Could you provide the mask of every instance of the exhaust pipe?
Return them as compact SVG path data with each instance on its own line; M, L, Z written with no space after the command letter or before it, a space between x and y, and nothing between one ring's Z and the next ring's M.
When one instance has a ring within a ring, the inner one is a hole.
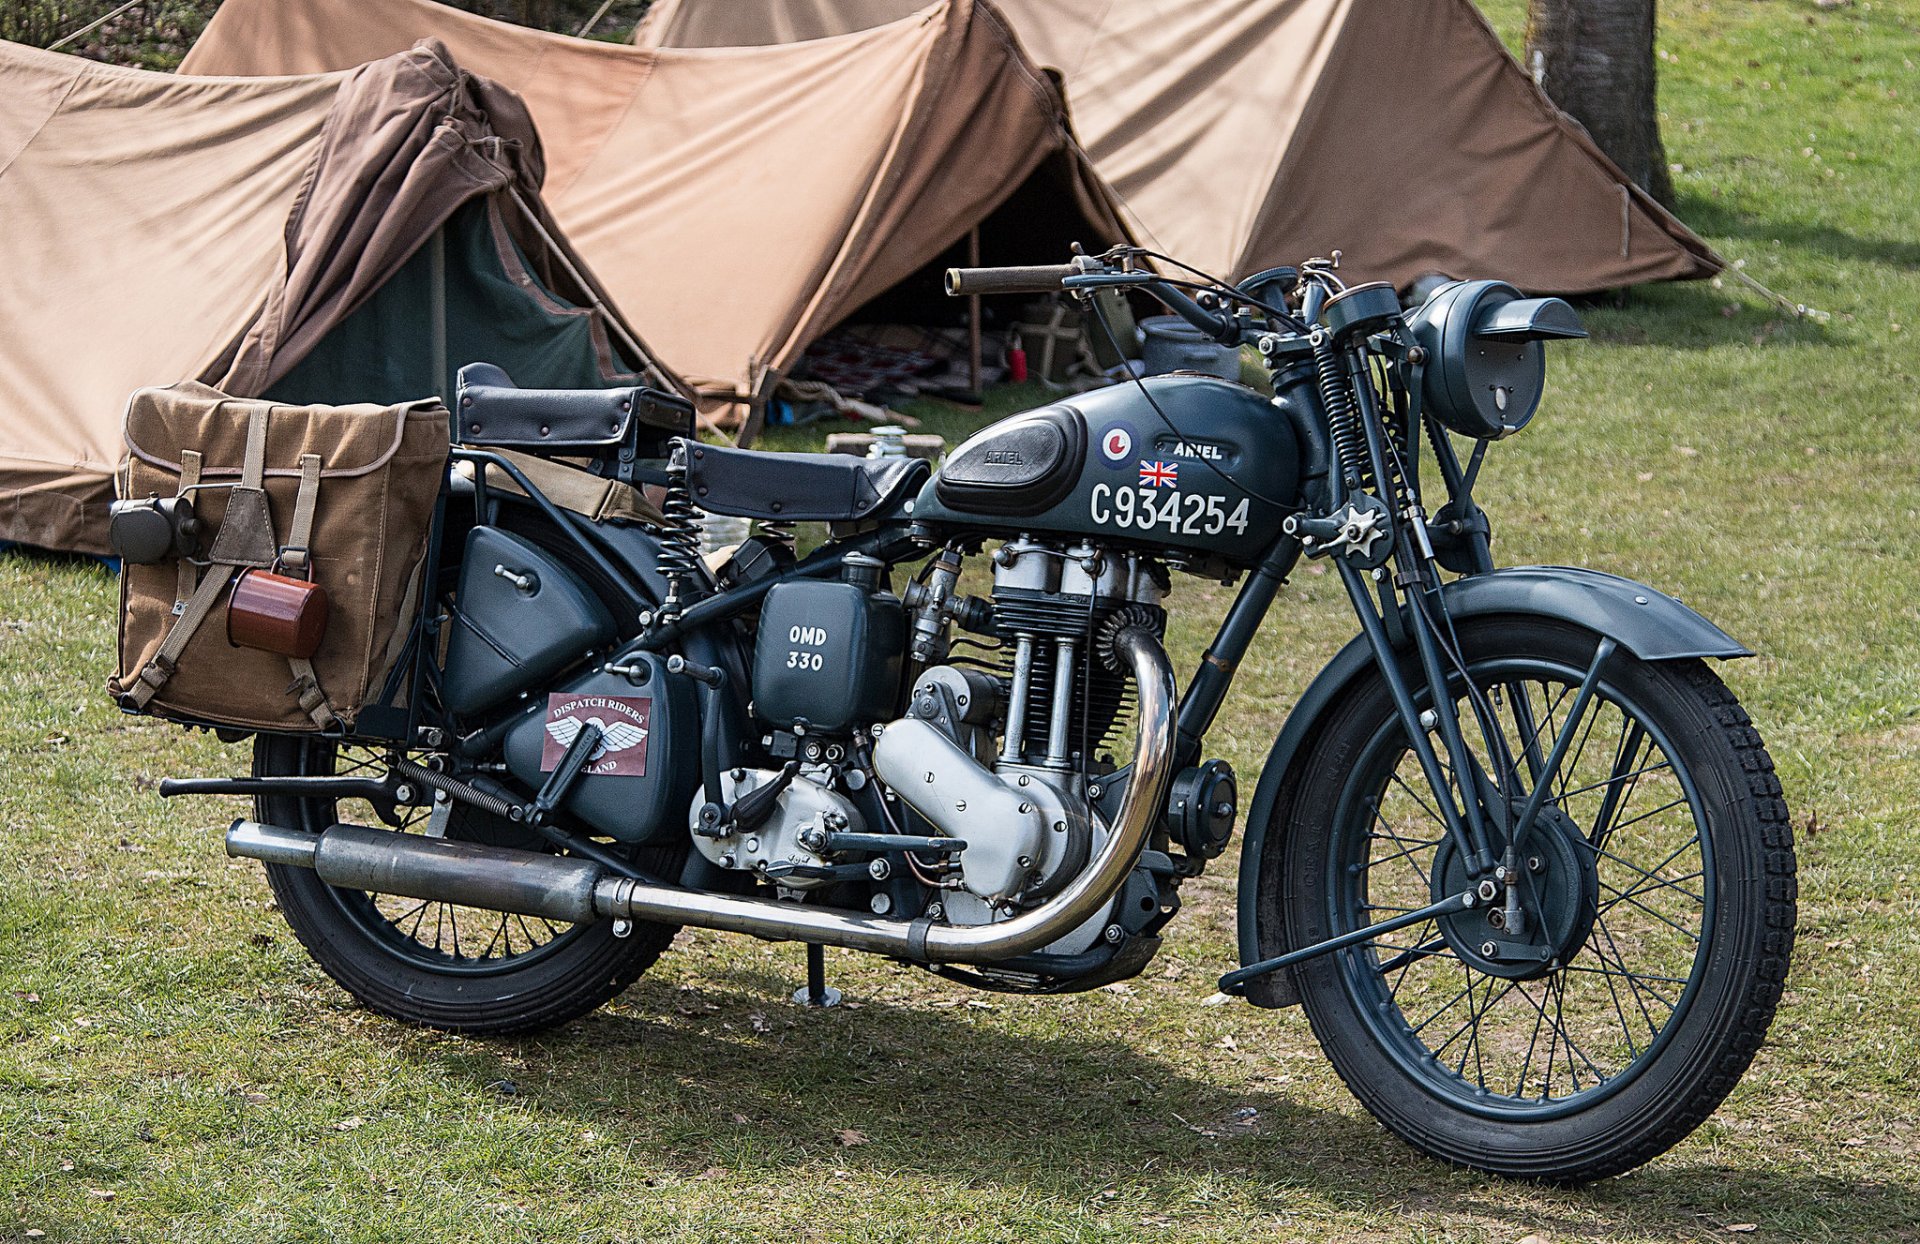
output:
M339 823L317 834L242 819L234 821L225 837L228 855L314 869L322 881L337 887L437 901L571 922L593 921L602 914L594 905L595 886L604 878L604 869L588 861Z
M1171 667L1157 640L1143 629L1128 629L1115 642L1135 681L1137 736L1130 778L1109 838L1093 862L1045 904L1001 922L957 927L922 918L910 921L769 900L685 891L612 875L593 862L337 823L318 835L245 820L236 821L227 833L228 854L311 868L330 885L577 922L613 917L752 934L764 938L834 945L922 962L988 963L1039 950L1081 925L1110 900L1130 871L1166 798L1173 757L1175 688Z

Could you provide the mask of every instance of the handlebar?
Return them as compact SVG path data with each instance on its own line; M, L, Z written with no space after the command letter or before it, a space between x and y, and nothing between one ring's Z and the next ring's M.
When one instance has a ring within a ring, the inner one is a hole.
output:
M1072 264L969 268L948 268L945 275L945 291L950 296L1061 292L1065 287L1063 281L1083 271Z
M1070 264L946 269L945 290L949 296L1060 292L1122 287L1137 288L1153 296L1179 316L1217 342L1238 345L1242 339L1242 326L1231 318L1208 311L1178 289L1147 272L1106 270L1084 260Z

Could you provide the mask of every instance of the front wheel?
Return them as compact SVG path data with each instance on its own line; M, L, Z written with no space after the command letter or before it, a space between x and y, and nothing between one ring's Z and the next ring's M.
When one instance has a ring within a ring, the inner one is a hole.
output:
M1442 917L1303 964L1294 975L1316 1037L1348 1087L1386 1127L1441 1160L1498 1174L1574 1184L1619 1173L1661 1154L1696 1128L1729 1092L1758 1050L1780 996L1794 936L1796 880L1789 820L1770 756L1736 698L1703 662L1650 664L1618 651L1581 719L1522 858L1531 918L1553 949L1530 967L1496 954L1505 913L1485 908ZM1467 886L1468 878L1384 686L1376 677L1339 705L1321 731L1294 799L1280 810L1284 874L1262 879L1283 894L1289 944L1299 947L1416 909ZM1484 618L1459 628L1459 653L1476 693L1456 674L1453 692L1480 769L1508 775L1500 797L1519 807L1563 726L1598 648L1593 634L1541 618ZM1504 745L1490 748L1475 727L1476 711L1495 720Z

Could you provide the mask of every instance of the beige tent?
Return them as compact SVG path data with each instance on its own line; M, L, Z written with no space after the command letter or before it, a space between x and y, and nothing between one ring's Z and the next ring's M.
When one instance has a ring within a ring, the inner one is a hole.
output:
M1709 275L1724 265L1698 237L1636 188L1531 82L1469 0L996 0L1034 60L1062 71L1077 130L1145 241L1205 269L1233 277L1341 248L1349 275L1407 285L1425 273L1500 277L1532 290L1584 292L1648 281ZM644 46L698 47L746 46L830 37L899 18L925 0L657 0L635 39Z
M656 383L678 383L653 367L628 328L591 307L603 298L539 201L540 147L523 106L507 91L462 72L439 46L424 46L345 74L261 79L181 79L0 43L0 438L0 540L103 554L112 471L123 455L120 415L134 388L198 377L234 394L300 401L404 400L446 390L450 371L471 360L500 362L524 384L610 384L644 368Z
M561 221L659 355L714 395L749 401L821 334L910 277L938 291L929 266L980 225L988 263L1059 261L1071 239L1098 246L1125 236L1112 202L1070 139L1057 86L1024 58L996 14L967 0L957 0L845 37L763 49L654 50L581 40L519 28L420 0L227 0L181 67L188 73L258 74L336 69L387 54L425 35L443 40L465 64L521 93L540 128L550 163L546 193Z

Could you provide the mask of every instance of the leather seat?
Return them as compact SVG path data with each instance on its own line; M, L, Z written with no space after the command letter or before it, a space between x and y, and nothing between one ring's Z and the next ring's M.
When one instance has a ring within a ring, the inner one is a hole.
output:
M683 442L676 452L686 454L687 483L697 506L712 513L770 521L857 521L900 506L923 486L932 469L925 460L907 457L868 459L839 454L755 451Z
M589 453L623 444L636 417L644 424L670 431L687 430L686 404L678 398L641 386L601 389L521 389L501 367L487 363L471 363L458 371L454 435L455 443L561 453Z

